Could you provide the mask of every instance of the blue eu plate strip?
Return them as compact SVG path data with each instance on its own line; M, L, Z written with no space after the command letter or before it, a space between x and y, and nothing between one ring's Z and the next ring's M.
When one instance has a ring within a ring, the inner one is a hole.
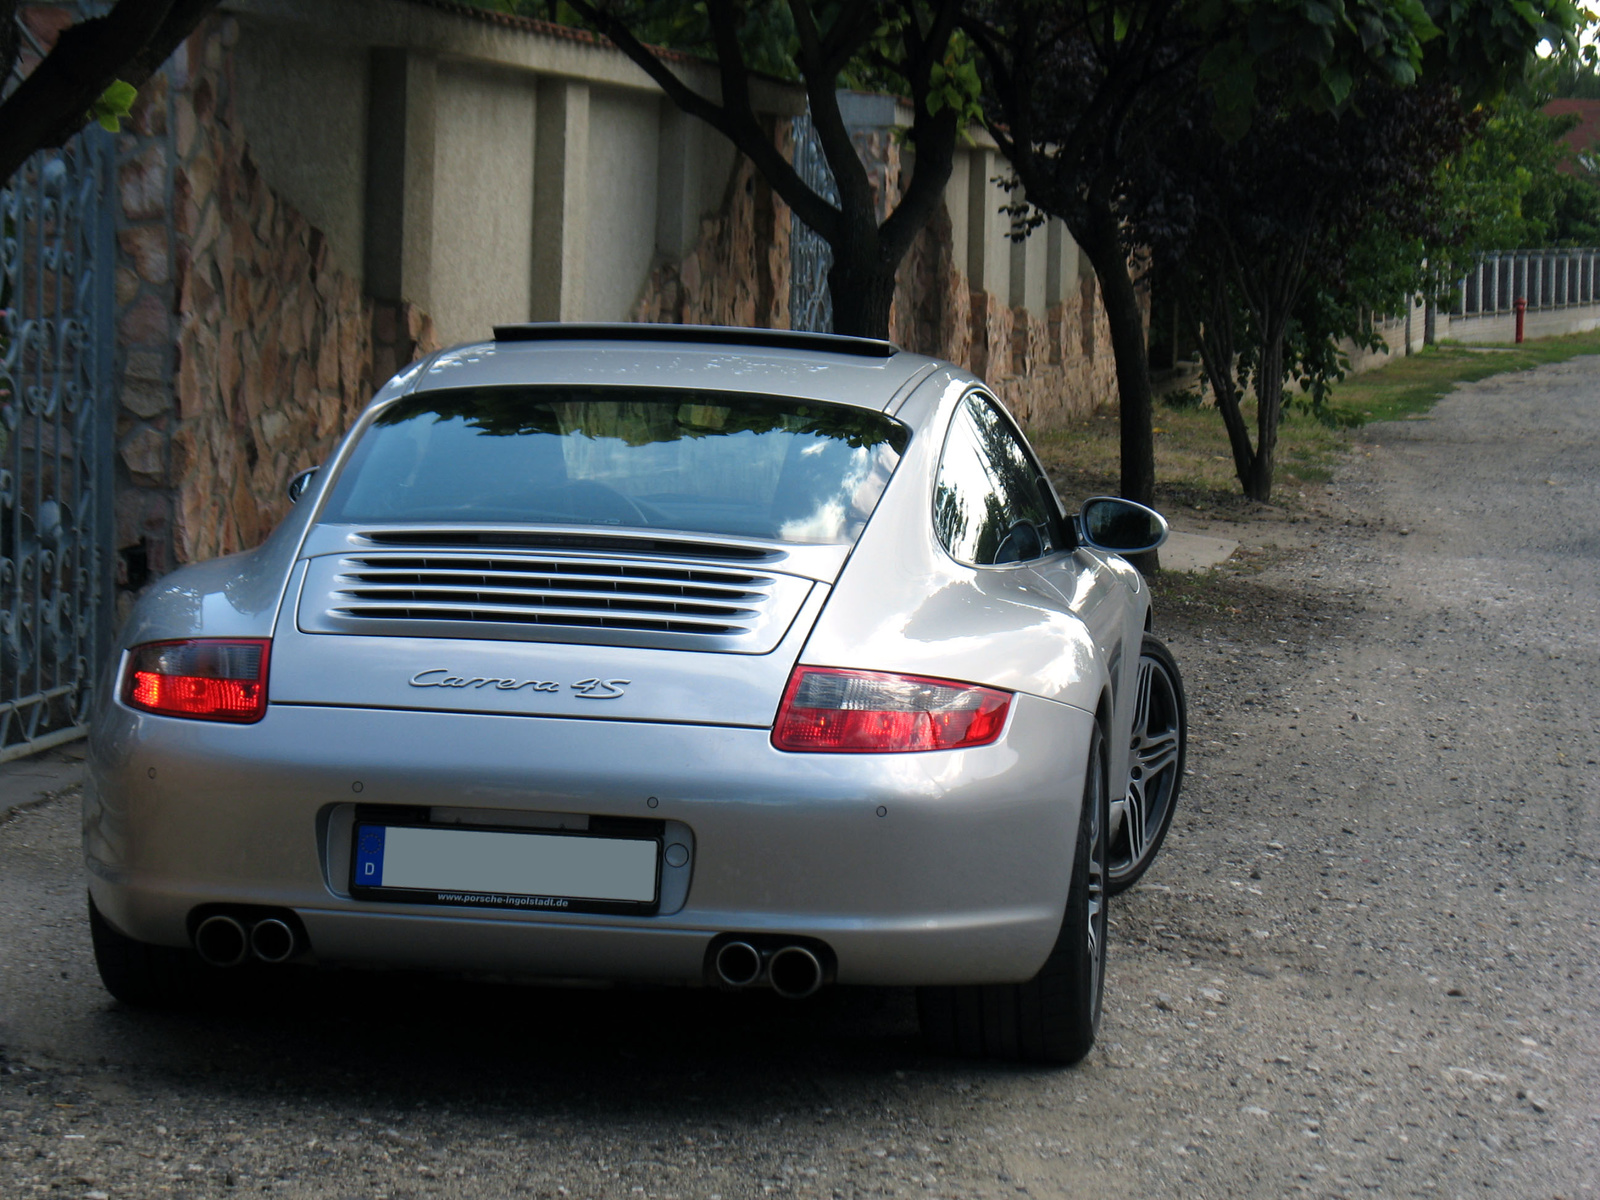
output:
M385 828L380 826L361 826L358 831L354 886L382 887L384 858Z

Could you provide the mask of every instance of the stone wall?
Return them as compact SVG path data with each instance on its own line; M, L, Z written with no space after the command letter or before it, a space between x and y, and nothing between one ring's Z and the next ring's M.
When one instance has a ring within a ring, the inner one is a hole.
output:
M790 211L744 156L739 157L717 214L702 219L699 239L682 261L657 263L629 317L642 322L785 328L789 326ZM789 124L783 121L772 137L783 153L790 154Z
M179 562L247 549L259 543L287 511L286 483L294 473L323 461L373 393L372 315L357 279L330 267L327 240L268 186L253 161L233 107L228 47L238 32L235 20L210 21L188 42L171 100L175 122L174 219L182 250L176 262L177 418L171 441L171 476L178 493L173 536Z
M250 548L260 542L289 508L284 486L295 472L323 461L372 394L375 385L416 354L434 349L431 321L411 306L386 306L376 315L355 278L330 266L327 239L267 184L252 158L232 102L230 47L238 32L232 17L207 20L142 92L119 152L119 263L117 291L121 375L117 475L117 543L124 610L142 584L183 563Z
M1115 364L1097 282L1091 277L1079 280L1079 296L1039 314L1011 307L989 292L973 290L957 263L950 217L942 203L901 264L890 319L890 339L907 349L951 361L983 377L1021 422L1035 429L1054 428L1116 402ZM787 328L790 278L789 235L791 212L742 157L719 212L703 221L699 242L681 262L657 265L630 316L641 321ZM892 137L859 132L854 139L867 162L880 212L898 200L899 145Z
M1009 318L1009 364L988 363L984 378L1022 423L1037 429L1059 428L1069 421L1117 404L1116 375L1109 329L1095 278L1080 279L1078 301L1059 304L1040 317L1021 309L1002 309Z
M354 276L337 265L355 251L333 255L326 237L265 177L253 155L237 108L232 49L240 34L235 18L213 15L145 88L119 142L117 542L122 614L140 588L180 564L254 547L288 510L285 485L295 472L324 460L379 383L439 343L429 315L411 303L372 302ZM1092 279L1079 301L1034 315L970 286L953 243L951 218L941 207L902 265L892 316L892 334L901 345L975 368L1024 421L1045 428L1114 400L1111 358ZM681 259L657 263L630 315L639 320L786 328L789 323L790 212L747 161L739 161L716 212L700 221L699 238ZM898 200L900 144L880 129L857 135L883 208ZM791 126L786 119L773 121L772 138L788 154Z

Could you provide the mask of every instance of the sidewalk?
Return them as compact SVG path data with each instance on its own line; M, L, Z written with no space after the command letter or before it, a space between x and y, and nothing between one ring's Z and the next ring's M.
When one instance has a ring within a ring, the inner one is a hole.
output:
M1159 551L1161 570L1190 572L1207 570L1224 562L1239 546L1238 542L1222 538L1171 531L1166 542Z
M84 775L85 742L81 740L56 747L31 757L0 764L0 822L5 821L15 809L27 805L48 794L62 791L80 783Z

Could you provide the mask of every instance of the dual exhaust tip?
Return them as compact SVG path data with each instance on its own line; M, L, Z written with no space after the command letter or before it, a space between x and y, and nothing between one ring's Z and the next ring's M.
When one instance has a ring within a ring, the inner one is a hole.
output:
M274 917L257 920L247 926L233 915L215 914L204 919L197 927L194 936L195 949L204 962L215 967L232 967L240 965L250 956L267 963L282 963L293 957L301 947L298 935L288 922Z
M765 983L783 998L798 1000L812 995L820 989L824 981L824 966L817 954L805 946L792 944L765 951L746 941L734 940L723 944L716 953L712 962L719 981L729 988L741 989Z

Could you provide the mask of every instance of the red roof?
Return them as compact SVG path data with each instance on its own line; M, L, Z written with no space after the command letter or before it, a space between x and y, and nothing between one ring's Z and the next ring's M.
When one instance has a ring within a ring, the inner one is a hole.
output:
M588 30L485 8L459 0L411 0L418 4L487 23L554 38L587 44L606 50L617 51L610 39ZM657 57L667 61L704 64L706 60L683 52L652 45L651 50Z
M1586 99L1555 99L1546 104L1542 111L1551 116L1575 115L1578 119L1576 126L1561 136L1561 140L1570 150L1574 157L1594 149L1600 142L1600 100ZM1560 170L1570 174L1578 174L1576 166L1569 160L1562 163Z

